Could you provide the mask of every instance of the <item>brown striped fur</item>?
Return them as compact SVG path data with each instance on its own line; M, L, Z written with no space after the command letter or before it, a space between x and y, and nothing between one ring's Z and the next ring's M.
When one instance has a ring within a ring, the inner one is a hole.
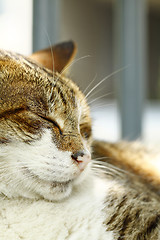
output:
M83 135L83 130L90 132L91 126L91 120L88 113L87 116L88 108L85 98L76 85L69 79L61 76L58 72L54 73L47 69L37 64L28 58L28 59L20 55L4 51L0 51L0 88L1 92L0 107L0 141L4 142L4 137L8 142L13 137L11 131L8 130L12 128L13 132L24 141L30 141L39 138L43 130L43 127L53 128L56 139L57 146L63 150L72 151L74 152L81 148L82 143L81 142L77 127L78 126L77 119L77 104L75 101L75 97L84 103L84 113L82 110L81 121L81 129ZM65 121L65 126L60 130L59 125L57 128L56 117L60 115ZM54 119L49 113L54 110ZM63 135L61 135L59 131L63 131ZM68 116L68 112L71 114ZM76 136L76 142L74 140ZM53 127L53 122L55 123Z
M80 121L81 135L87 136L87 144L91 145L91 120L87 103L84 96L76 85L69 79L57 72L53 72L41 65L35 62L34 60L38 61L38 54L34 54L30 59L20 55L0 50L0 144L9 144L14 139L28 143L39 139L42 133L44 128L52 129L55 142L58 148L64 151L70 151L75 152L82 148L81 136L78 132L77 125L78 104L74 99L78 99L83 105L83 109ZM108 162L106 170L103 176L106 179L115 181L115 186L106 196L104 213L106 214L106 220L105 222L107 230L115 231L116 239L121 240L156 240L160 239L159 230L160 232L160 198L159 193L160 175L156 168L151 168L150 159L153 154L141 146L130 143L120 143L112 144L98 141L94 141L92 146L94 157L106 157L107 159L100 162L100 169L102 163ZM60 71L69 63L69 59L62 61L57 60L55 63L63 66L56 66L56 70ZM65 125L61 126L58 122L58 116L65 120ZM46 64L44 60L39 60L40 63L45 65L49 68L52 68L52 63ZM54 116L50 115L51 109L54 110ZM67 52L70 59L74 55ZM73 52L73 44L69 44ZM45 51L39 52L44 56ZM50 55L51 62L51 53L47 50ZM114 166L120 167L115 169ZM70 115L66 115L69 111Z

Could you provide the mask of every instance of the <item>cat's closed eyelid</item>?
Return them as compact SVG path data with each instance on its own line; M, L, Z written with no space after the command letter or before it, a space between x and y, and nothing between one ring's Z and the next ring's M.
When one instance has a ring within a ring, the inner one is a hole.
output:
M61 129L59 125L56 123L58 122L56 122L52 119L45 116L38 115L38 116L46 121L51 123L57 128L58 128L60 134L62 135L63 134Z
M86 139L88 139L91 135L92 131L90 127L88 126L89 127L85 126L87 127L80 126L82 136Z

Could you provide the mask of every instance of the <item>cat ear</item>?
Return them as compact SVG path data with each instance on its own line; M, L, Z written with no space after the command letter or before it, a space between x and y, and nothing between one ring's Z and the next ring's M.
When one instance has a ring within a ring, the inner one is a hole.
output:
M34 53L30 56L30 58L37 62L41 64L45 67L53 71L61 73L64 70L64 72L67 72L64 69L67 67L73 59L75 55L76 51L76 46L74 42L72 41L67 41L69 42L64 42L53 46L43 50L38 51Z

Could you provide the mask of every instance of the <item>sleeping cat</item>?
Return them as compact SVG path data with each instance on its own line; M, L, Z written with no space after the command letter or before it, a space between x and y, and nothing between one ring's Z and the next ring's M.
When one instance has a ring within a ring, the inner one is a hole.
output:
M75 54L75 46L73 42L66 42L53 47L52 51L48 49L35 53L28 58L21 55L1 50L0 55L0 240L62 240L66 239L73 240L153 240L160 239L160 207L159 182L160 170L158 169L159 155L149 151L142 146L128 143L111 144L92 140L92 127L89 107L85 97L76 84L64 76L64 72Z

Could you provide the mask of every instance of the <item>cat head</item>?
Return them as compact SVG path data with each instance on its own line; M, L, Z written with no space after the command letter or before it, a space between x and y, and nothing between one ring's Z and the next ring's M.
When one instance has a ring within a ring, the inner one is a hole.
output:
M91 121L89 109L85 97L76 85L62 73L73 57L75 52L75 45L71 42L61 44L57 45L52 48L37 52L28 58L22 55L0 50L0 192L8 197L17 197L44 198L50 200L60 200L66 198L71 194L73 187L82 181L85 177L86 173L89 169L89 164L91 157L90 151L91 139ZM54 71L51 70L54 65Z

